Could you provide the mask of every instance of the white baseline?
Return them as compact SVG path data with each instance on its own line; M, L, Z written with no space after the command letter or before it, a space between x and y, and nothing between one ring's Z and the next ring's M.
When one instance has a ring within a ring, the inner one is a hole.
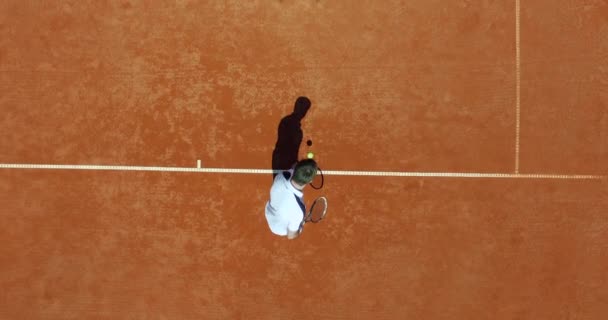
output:
M591 180L606 179L606 176L600 175L564 174L529 173L525 174L519 173L477 173L455 172L411 172L389 171L356 171L322 170L323 175L334 176L363 176L386 177L424 177L447 178L491 178L514 179L560 179L583 180ZM109 171L136 171L159 172L176 172L209 173L244 174L268 174L277 173L280 171L268 169L219 168L170 167L146 166L99 165L72 165L50 164L0 164L0 169L26 169L49 170L86 170Z

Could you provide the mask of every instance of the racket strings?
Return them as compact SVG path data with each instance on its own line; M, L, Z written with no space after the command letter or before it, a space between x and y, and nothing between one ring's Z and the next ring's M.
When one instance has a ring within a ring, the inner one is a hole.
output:
M324 218L326 211L327 207L327 203L325 199L326 198L319 198L313 204L311 208L308 216L309 216L308 220L311 222L315 223L320 221L320 220Z
M300 225L298 232L299 234L302 233L305 224L311 222L316 223L322 220L325 216L327 209L327 199L324 197L318 197L313 203L309 211L305 215L303 220Z

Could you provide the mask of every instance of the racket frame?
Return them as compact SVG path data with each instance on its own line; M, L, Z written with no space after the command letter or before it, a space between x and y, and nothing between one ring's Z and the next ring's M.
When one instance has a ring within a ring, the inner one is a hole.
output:
M317 176L320 175L321 179L321 181L320 186L314 186L312 180L309 184L312 188L318 190L322 188L323 188L324 182L324 177L323 173L321 169L317 167L318 173L317 171Z
M323 220L326 214L327 210L327 200L325 196L322 196L315 199L310 209L305 217L304 221L307 222L317 223L322 220ZM318 201L322 199L323 200L325 204L325 208L320 218L315 220L312 220L312 213L314 208Z
M321 196L321 197L316 198L312 205L310 209L306 214L300 224L298 231L298 235L302 233L304 226L307 222L317 223L322 220L325 216L327 211L327 200L325 196ZM325 203L325 209L320 219L314 221L311 219L312 215L312 211L319 200L319 199L323 199Z

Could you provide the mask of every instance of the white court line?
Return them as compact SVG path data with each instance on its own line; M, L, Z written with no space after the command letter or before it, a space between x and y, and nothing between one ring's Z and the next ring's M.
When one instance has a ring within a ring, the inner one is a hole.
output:
M514 179L559 179L582 180L590 180L605 179L607 176L597 175L576 175L554 174L523 174L501 173L468 173L446 172L409 172L387 171L352 171L324 170L323 175L344 176L364 176L387 177L425 177L448 178L491 178ZM180 167L135 166L90 165L65 165L43 164L0 164L0 169L32 169L55 170L85 170L122 171L174 172L213 173L246 174L267 174L278 173L279 171L268 169L250 169L228 168L202 168Z
M515 26L515 40L516 56L515 60L516 64L516 130L515 153L515 174L519 173L520 149L520 131L521 109L521 48L520 43L521 39L520 34L520 0L515 0L515 13L516 17Z

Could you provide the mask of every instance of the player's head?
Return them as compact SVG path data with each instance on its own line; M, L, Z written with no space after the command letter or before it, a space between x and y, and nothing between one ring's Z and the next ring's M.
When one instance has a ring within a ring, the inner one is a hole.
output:
M307 97L301 96L302 97L298 97L295 103L294 108L293 114L300 119L304 118L304 117L311 106L311 102Z
M317 173L318 167L316 162L312 159L304 159L306 160L299 161L296 165L294 169L294 173L293 178L294 182L300 185L305 185L311 183Z

